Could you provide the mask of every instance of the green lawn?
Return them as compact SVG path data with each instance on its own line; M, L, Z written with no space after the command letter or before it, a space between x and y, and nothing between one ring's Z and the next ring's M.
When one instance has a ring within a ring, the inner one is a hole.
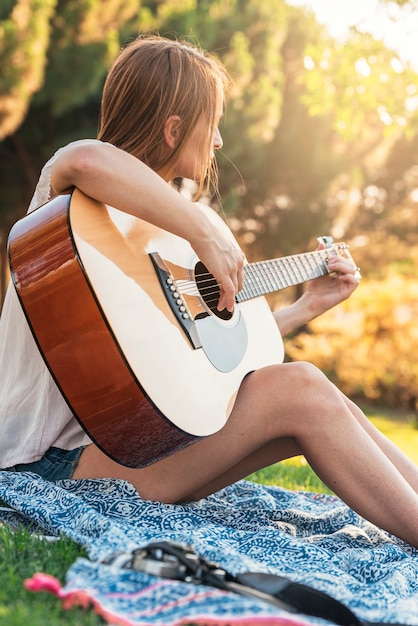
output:
M411 414L405 414L400 422L395 414L368 410L368 416L375 425L380 430L389 438L418 466L418 436L417 417Z
M286 488L330 493L328 489L317 477L312 471L303 458L296 458L287 460L259 471L249 477L251 480L270 485L278 484ZM416 417L411 414L404 414L401 419L390 412L376 409L367 409L367 414L374 425L398 446L414 463L418 466L418 431Z
M46 593L32 594L23 587L24 580L39 571L54 575L64 584L65 573L76 558L84 553L80 547L67 539L52 543L33 537L24 531L13 532L6 526L0 526L0 625L15 626L57 626L61 625L76 626L95 626L105 623L92 611L84 611L80 609L62 610L60 601ZM252 480L266 484L277 484L290 489L318 491L328 491L302 459L294 459L264 469L251 476ZM400 447L418 466L418 429L414 428L413 421L406 416L399 422L385 412L374 411L371 416L372 421Z
M11 626L53 626L64 625L95 626L105 623L92 611L83 611L77 608L68 611L61 608L61 603L56 597L46 593L33 594L25 589L23 583L25 579L29 578L36 572L43 572L56 576L63 584L65 573L71 565L83 552L78 545L65 538L53 543L30 536L27 532L21 531L14 532L5 526L0 526L0 625Z

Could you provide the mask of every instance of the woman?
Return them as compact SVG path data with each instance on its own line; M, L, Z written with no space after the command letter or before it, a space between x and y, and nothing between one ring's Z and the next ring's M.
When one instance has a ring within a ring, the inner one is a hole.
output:
M89 439L70 412L43 363L21 311L13 288L9 288L2 315L0 367L3 384L0 397L0 422L3 428L0 443L0 466L5 469L36 471L48 479L117 477L131 481L142 497L171 503L202 498L260 468L302 453L324 482L352 508L373 523L418 547L418 472L416 467L366 419L360 409L344 396L318 369L307 363L287 363L259 369L245 378L228 422L219 432L143 469L132 469L121 466L103 454ZM224 68L213 58L187 45L157 37L138 39L123 50L109 72L103 95L98 140L78 141L62 149L45 165L30 209L75 187L92 197L185 238L222 287L218 309L233 310L236 293L242 288L244 256L235 241L211 220L201 206L182 197L168 183L179 176L196 180L200 192L209 176L215 150L223 146L218 126L223 110L224 93L229 81ZM286 309L273 313L281 333L286 334L347 298L359 284L351 261L338 256L329 260L329 268L338 278L322 277L310 282L301 298Z

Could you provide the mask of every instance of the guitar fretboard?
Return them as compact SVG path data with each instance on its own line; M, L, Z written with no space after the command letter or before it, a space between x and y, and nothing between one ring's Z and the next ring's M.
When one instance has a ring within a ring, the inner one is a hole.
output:
M327 259L329 256L329 251L321 250L303 254L299 254L281 258L270 260L251 263L244 267L244 288L238 293L236 298L237 302L242 302L263 295L275 292L285 288L299 284L313 279L328 274Z

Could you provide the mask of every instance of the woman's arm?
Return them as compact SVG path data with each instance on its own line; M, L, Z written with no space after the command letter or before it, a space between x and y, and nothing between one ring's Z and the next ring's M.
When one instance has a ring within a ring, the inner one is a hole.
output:
M283 337L292 332L338 304L349 297L357 287L360 281L357 269L353 261L339 255L329 258L328 267L332 275L324 276L307 282L305 292L297 301L285 308L273 313Z
M52 191L56 194L61 194L75 187L94 199L117 208L151 223L189 241L198 256L222 286L219 308L226 308L232 311L236 294L243 286L242 270L244 261L243 253L233 239L227 236L223 229L218 228L213 220L209 219L206 211L196 203L189 201L176 191L157 174L143 163L131 155L111 145L94 141L89 141L72 143L60 153L52 167L51 176Z

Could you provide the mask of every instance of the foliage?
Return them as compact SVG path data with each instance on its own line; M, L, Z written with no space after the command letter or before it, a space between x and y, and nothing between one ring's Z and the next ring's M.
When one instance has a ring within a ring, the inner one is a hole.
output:
M232 223L235 231L251 259L288 254L307 245L313 234L328 230L330 223L325 212L319 211L318 201L324 194L330 183L340 170L341 162L339 158L331 159L325 148L329 147L330 135L329 125L325 117L316 120L309 113L302 100L305 88L300 81L301 74L305 71L303 65L304 52L307 41L323 42L323 38L328 41L324 31L310 17L289 10L286 34L281 48L282 88L280 113L268 143L259 148L259 166L255 176L246 176L247 190L242 197Z
M78 557L85 555L85 551L70 540L64 537L57 542L51 542L30 535L24 530L12 531L6 526L0 526L0 576L2 583L0 594L0 624L7 623L8 626L23 626L29 622L32 626L45 626L46 622L52 626L64 624L72 625L95 626L104 623L92 610L84 610L77 608L63 611L60 601L54 596L44 593L33 594L25 589L23 585L24 580L31 577L37 571L55 575L63 584L66 571ZM275 465L251 476L252 480L266 484L280 484L286 488L328 492L326 488L306 464L298 460Z
M363 195L374 185L380 194L385 193L384 205L389 208L399 192L399 180L416 162L415 140L417 124L418 96L415 71L400 61L396 54L368 35L355 32L346 43L331 41L319 28L313 28L306 16L296 14L292 19L282 56L290 61L286 70L281 121L269 146L267 164L261 175L266 189L264 200L247 196L234 216L236 232L244 244L249 244L250 257L272 256L274 250L286 254L305 248L314 234L328 232L338 238L345 238L354 232L361 212ZM393 158L401 144L404 148L402 161ZM370 220L366 229L374 231L373 214L369 211ZM271 175L273 167L277 167L276 176ZM399 178L394 179L395 170Z
M47 623L52 625L57 624L96 626L104 622L92 611L83 612L79 609L63 610L61 604L57 598L48 594L34 594L26 590L23 584L25 579L29 578L36 572L45 572L57 577L63 583L64 574L78 556L84 555L84 550L66 537L52 543L44 539L32 536L26 531L22 530L12 531L6 526L0 526L0 576L2 583L0 594L0 623L10 626L23 626L27 624L34 626L43 626Z
M261 484L276 486L279 485L286 489L309 491L320 493L332 493L321 480L320 480L307 463L303 457L292 458L262 469L250 475L248 479Z
M135 23L138 16L138 4L136 0L113 0L103 3L98 1L84 0L71 1L59 0L56 11L51 21L51 37L48 52L47 70L43 87L34 100L35 105L47 103L51 116L59 118L68 111L86 103L91 96L96 97L100 93L105 72L108 66L117 53L124 36L128 36L135 27Z
M412 82L401 72L396 73L389 65L394 56L379 43L360 34L344 47L336 45L310 15L289 6L282 0L272 4L269 0L187 0L144 1L140 9L136 0L113 0L105 5L97 0L59 0L49 18L49 38L43 53L45 70L43 83L34 97L25 124L12 134L0 149L0 155L22 178L12 178L14 192L8 191L0 207L22 211L33 187L40 166L54 148L74 137L94 135L101 83L107 66L120 44L141 31L154 29L171 36L180 33L216 52L226 64L235 81L223 131L227 158L220 157L223 207L228 214L234 212L238 231L244 244L251 244L250 256L279 251L285 253L307 244L314 233L331 228L342 205L326 206L326 192L338 176L347 171L351 180L354 154L346 155L348 144L341 125L350 131L360 158L368 156L369 124L382 102L403 103L398 97ZM357 72L374 58L379 59L376 70L367 79ZM389 91L395 78L400 89ZM360 83L356 86L352 84L356 76ZM379 144L386 139L379 134Z
M3 3L0 13L0 53L2 71L0 77L0 140L16 131L26 115L33 94L39 90L43 83L46 63L46 52L48 48L50 28L49 22L57 0L19 0L15 3L9 2Z
M399 59L396 53L386 48L369 34L361 34L354 31L348 42L334 44L325 47L309 44L306 48L304 63L307 71L300 77L307 89L302 99L312 116L327 115L333 129L340 139L344 140L344 149L349 151L349 156L352 162L356 162L383 141L384 136L399 130L412 129L417 125L417 111L416 102L418 91L416 84L416 73L406 64Z
M283 0L278 0L273 3L269 0L190 0L186 2L171 1L159 3L155 16L155 24L161 33L179 33L221 57L234 81L222 131L226 148L219 158L222 204L226 213L232 213L251 187L261 185L260 175L266 164L266 147L271 140L281 116L283 87L284 83L282 47L288 32L288 8Z
M378 41L355 30L345 42L335 41L308 11L288 6L285 0L148 0L37 0L4 0L0 9L0 63L5 70L0 79L0 300L6 284L5 240L12 223L25 211L43 163L59 146L79 137L95 137L101 89L107 67L121 45L141 32L157 31L172 38L180 34L217 54L225 63L235 81L222 129L225 147L219 158L222 208L250 261L310 250L317 235L329 233L352 243L365 275L374 280L386 280L386 267L412 280L418 252L417 196L418 97L416 72ZM368 394L386 394L391 379L395 387L399 368L392 365L380 385L364 385ZM380 335L360 337L364 345L382 346ZM398 0L398 11L414 10L415 0ZM363 331L380 333L379 325L362 324ZM298 357L309 343L304 335L297 346ZM382 0L393 14L394 2ZM381 307L389 306L383 297L378 298ZM316 324L309 330L316 333L323 328ZM337 350L341 337L333 334ZM374 317L386 317L385 308ZM396 348L396 341L390 338L390 348ZM412 322L404 331L414 332ZM405 390L394 393L404 399ZM402 390L408 379L400 378Z
M407 409L415 407L418 396L418 365L414 356L418 348L418 329L416 322L418 311L418 282L410 277L389 272L385 280L365 280L349 300L312 322L310 329L287 341L286 350L290 359L303 359L313 362L332 379L338 381L338 385L348 396L365 398L372 402L384 403L392 407Z
M4 292L6 276L5 269L7 262L5 254L6 236L12 224L26 209L43 164L60 145L81 137L94 137L96 133L101 88L108 65L117 52L122 42L138 30L138 19L146 23L146 15L138 6L137 0L77 0L16 0L0 11L0 63L3 68L10 68L0 76L0 141L0 197L0 279L0 300Z
M2 583L0 591L0 623L10 626L24 626L29 623L33 626L43 626L47 623L51 626L66 624L70 625L97 626L104 622L91 610L83 610L76 608L69 610L62 610L60 601L55 597L45 593L32 594L24 589L23 582L37 571L43 572L56 576L63 584L66 571L78 557L86 555L81 547L64 537L52 543L40 538L32 536L25 530L12 531L6 526L0 526L0 576ZM266 485L279 485L287 489L291 489L330 493L329 489L320 481L301 456L276 464L250 475L249 479ZM379 409L374 411L366 410L373 423L398 445L414 462L418 463L418 431L413 430L406 420L399 421L399 416L394 417L385 410Z
M418 3L417 0L379 0L382 5L396 5L404 9L406 8L409 9L415 9Z

